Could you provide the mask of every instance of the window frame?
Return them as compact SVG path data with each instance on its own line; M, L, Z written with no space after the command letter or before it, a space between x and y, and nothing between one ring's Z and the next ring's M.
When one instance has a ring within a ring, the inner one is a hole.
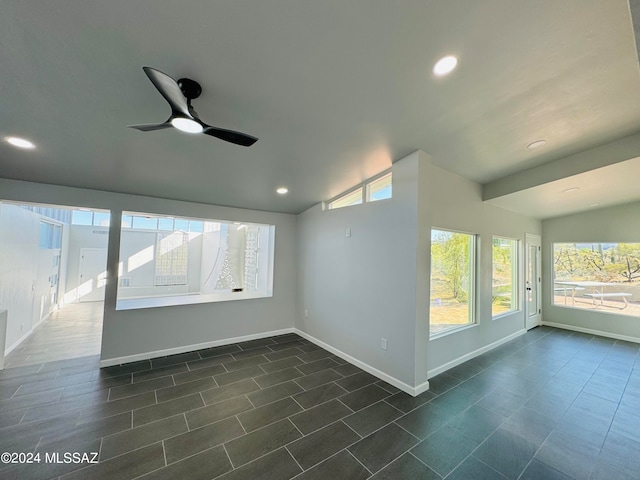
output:
M430 260L429 283L430 287L429 296L429 340L433 340L471 328L478 325L477 304L477 288L479 265L479 234L441 227L432 226L430 230L430 251L429 256ZM466 235L470 237L469 254L469 267L468 316L469 322L436 332L432 332L431 327L432 290L433 286L432 278L433 270L433 256L432 251L433 245L432 238L434 230L449 233Z
M491 268L492 276L491 289L492 303L492 319L495 320L511 314L519 312L521 309L520 280L521 258L520 247L521 243L519 239L511 237L499 235L492 235L491 251L492 269ZM494 274L494 257L493 253L494 241L496 239L513 242L512 253L511 276L512 274L511 293L511 307L509 310L496 313L493 312L493 308L494 286L493 282Z
M393 199L392 190L393 192L393 173L392 169L388 169L362 182L335 196L328 200L323 202L323 211L337 210L342 208L355 206L387 200ZM391 193L389 197L380 199L370 199L370 185L387 176L391 176ZM359 189L361 192L361 199L359 203L350 204L334 207L332 205L344 198L349 196L358 191Z

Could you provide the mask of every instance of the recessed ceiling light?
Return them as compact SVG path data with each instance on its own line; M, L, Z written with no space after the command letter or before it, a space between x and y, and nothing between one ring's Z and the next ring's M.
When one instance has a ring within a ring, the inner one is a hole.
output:
M288 188L286 187L280 187L276 189L276 192L281 195L287 194L288 192Z
M16 147L24 149L33 149L35 148L35 144L28 140L18 137L8 136L10 137L5 137L5 140L10 144Z
M571 193L575 192L579 190L579 187L573 187L566 189L562 192L565 193Z
M203 127L197 122L193 120L185 118L178 117L171 120L171 124L177 129L184 132L189 133L200 133L203 131Z
M433 68L433 73L437 76L443 76L449 73L454 70L458 63L458 59L454 56L449 55L444 57L437 61Z
M527 148L531 150L536 149L545 145L547 141L543 140L539 140L533 142L528 145L527 144Z

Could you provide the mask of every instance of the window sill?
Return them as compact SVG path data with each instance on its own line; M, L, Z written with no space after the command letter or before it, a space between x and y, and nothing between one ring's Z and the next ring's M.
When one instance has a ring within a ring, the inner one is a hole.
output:
M212 294L198 294L152 297L144 297L121 299L116 301L116 311L131 310L172 306L200 304L239 300L243 300L272 297L272 293L262 292L238 292L234 293Z
M492 320L499 320L507 317L512 316L515 314L521 313L521 310L511 310L509 311L500 313L500 314L493 316L492 315Z
M435 340L457 333L473 328L478 326L478 323L473 323L471 324L464 325L460 327L454 328L441 332L434 334L429 336L429 341Z

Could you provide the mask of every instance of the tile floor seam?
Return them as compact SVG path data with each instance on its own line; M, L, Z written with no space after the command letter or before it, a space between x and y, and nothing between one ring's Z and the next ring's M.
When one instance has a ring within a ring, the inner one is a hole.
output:
M306 470L302 467L298 461L288 448L288 445L286 445L282 448L284 448L294 461L301 470L302 471L293 478L303 474ZM312 468L314 467L309 467Z
M166 452L164 440L162 442L163 455L165 467L168 466L166 454Z

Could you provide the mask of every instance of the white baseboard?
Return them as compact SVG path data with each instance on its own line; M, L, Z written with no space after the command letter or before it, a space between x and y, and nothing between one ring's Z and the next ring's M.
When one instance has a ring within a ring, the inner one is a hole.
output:
M590 329L576 326L558 323L542 321L542 325L562 329L606 337L609 338L631 342L636 343L640 343L640 338L623 335L597 330Z
M468 353L444 364L438 367L428 371L428 378L431 378L469 360L489 351L520 336L525 334L527 330L523 329L521 330L490 344Z
M197 350L236 343L274 336L295 332L293 328L286 328L279 330L259 333L201 343L161 350L146 352L132 355L105 359L101 359L100 364L100 368L105 367L138 361L151 359L176 354L189 352Z
M413 396L415 396L429 389L429 385L428 381L421 384L415 387L409 385L385 373L366 363L361 361L322 341L317 339L305 332L294 328L294 332L304 338L343 359L382 380Z
M5 356L9 355L13 350L14 350L23 342L34 332L35 328L36 327L33 327L30 329L20 338L12 345L5 350Z

